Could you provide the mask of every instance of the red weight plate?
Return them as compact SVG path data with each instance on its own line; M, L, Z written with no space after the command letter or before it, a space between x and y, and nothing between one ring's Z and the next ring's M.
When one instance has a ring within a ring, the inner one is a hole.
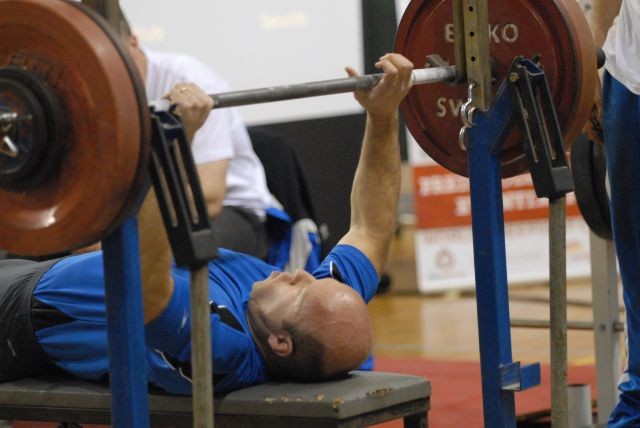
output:
M0 247L14 253L26 255L50 254L73 249L95 242L118 226L131 212L144 180L150 140L150 127L143 85L125 47L99 17L76 2L57 0L0 0L0 66L22 67L37 72L57 92L65 111L68 134L65 140L64 155L59 173L37 188L24 193L14 193L0 190Z
M488 0L490 31L490 51L496 78L493 87L494 95L514 58L519 55L530 58L539 53L551 89L565 141L572 143L587 119L595 88L596 56L591 34L583 13L575 0ZM423 150L439 164L460 175L468 176L467 153L459 147L458 136L462 123L459 115L460 107L467 97L466 84L454 86L439 83L414 87L401 105L401 111L411 133ZM396 37L395 51L407 56L418 68L423 66L427 55L438 54L451 64L455 63L451 0L412 0L403 16ZM526 172L528 165L520 143L519 133L516 128L504 144L501 156L503 178Z

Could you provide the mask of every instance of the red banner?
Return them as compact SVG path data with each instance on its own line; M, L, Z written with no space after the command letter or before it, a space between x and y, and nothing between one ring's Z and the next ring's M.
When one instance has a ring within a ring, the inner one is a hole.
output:
M418 228L438 228L471 225L471 206L469 194L469 179L451 172L438 164L413 167L415 203L418 223ZM502 180L504 217L506 222L541 219L548 218L548 199L536 197L530 174L525 174ZM567 216L580 216L574 194L570 192L567 196Z

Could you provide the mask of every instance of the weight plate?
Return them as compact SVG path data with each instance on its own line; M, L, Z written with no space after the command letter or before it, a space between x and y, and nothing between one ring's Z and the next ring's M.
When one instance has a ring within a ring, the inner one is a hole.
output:
M572 144L570 156L572 173L574 179L576 200L580 211L586 223L595 234L604 239L611 240L612 236L609 208L605 185L605 170L603 146L592 142L583 134Z
M77 2L58 0L0 0L0 67L16 67L35 73L54 90L61 103L66 121L64 149L59 172L36 188L19 193L0 190L0 247L16 254L31 255L51 254L77 248L95 242L114 229L130 214L138 198L145 176L149 146L150 127L144 87L126 48L98 15Z
M565 141L573 142L587 118L593 97L596 74L596 53L589 27L576 0L488 0L490 31L490 49L495 80L493 86L494 95L514 58L520 55L531 58L539 54L550 85ZM455 86L440 83L414 87L400 106L409 130L423 150L442 166L460 175L468 176L467 153L459 147L458 136L462 123L459 113L461 104L467 99L467 83ZM437 54L453 65L455 61L451 0L413 0L404 13L396 37L395 50L409 58L416 67L422 67L428 55ZM520 142L519 131L515 128L504 144L501 155L503 177L517 175L529 169Z
M610 206L609 196L606 187L606 159L604 145L590 140L592 152L592 170L595 196L599 210L603 218L605 227L601 229L603 233L597 234L604 239L612 240L612 232Z

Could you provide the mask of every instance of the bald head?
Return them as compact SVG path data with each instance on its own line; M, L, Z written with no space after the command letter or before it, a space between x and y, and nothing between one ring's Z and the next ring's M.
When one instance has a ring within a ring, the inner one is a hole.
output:
M265 280L255 284L249 301L248 316L252 331L272 373L279 377L309 381L326 379L349 371L358 367L370 354L372 346L372 331L365 302L353 289L333 279L317 280L306 272L299 271L294 274L284 273L273 274Z
M366 305L360 295L351 288L333 279L319 280L313 289L309 289L300 313L299 325L301 330L309 336L317 339L322 345L324 350L323 367L323 373L328 376L344 373L357 368L371 353L373 340L370 321Z

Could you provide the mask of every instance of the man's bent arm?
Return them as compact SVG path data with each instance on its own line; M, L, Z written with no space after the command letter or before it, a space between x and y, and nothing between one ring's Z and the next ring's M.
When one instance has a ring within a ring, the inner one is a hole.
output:
M172 255L163 221L160 212L154 190L151 188L138 214L138 221L142 283L144 319L145 324L155 319L166 307L173 293L173 282L170 271Z
M193 83L178 83L164 96L177 105L176 113L180 116L183 126L185 137L191 144L196 133L209 120L214 120L209 116L213 105L213 100L197 85ZM196 165L209 217L216 217L222 210L227 184L226 179L228 163L227 158ZM216 132L231 132L226 128L218 127ZM207 134L211 139L216 137L212 134Z
M339 243L355 246L365 253L379 273L383 269L396 225L396 215L400 186L400 151L398 141L398 105L411 87L411 73L413 66L407 59L397 54L388 54L383 57L377 66L385 71L385 77L376 87L367 92L355 93L356 98L367 111L367 121L364 139L351 193L351 217L350 230ZM348 69L349 75L357 75L353 69Z
M219 215L222 210L226 191L226 177L229 161L225 159L197 165L197 169L209 217L214 218Z

